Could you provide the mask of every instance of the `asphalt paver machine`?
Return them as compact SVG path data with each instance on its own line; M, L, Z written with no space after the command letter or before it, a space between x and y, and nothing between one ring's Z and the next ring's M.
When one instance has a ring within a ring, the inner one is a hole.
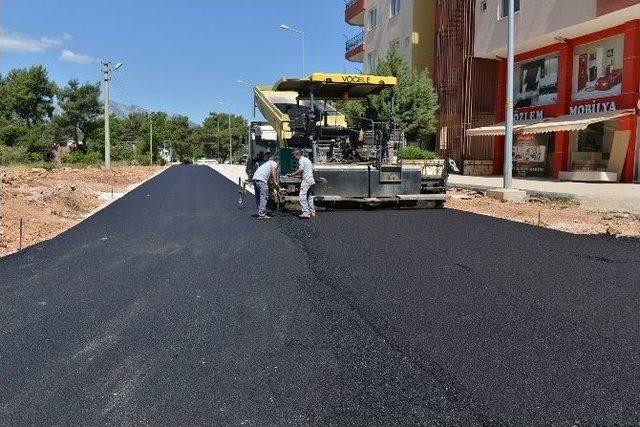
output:
M396 156L397 150L405 144L403 132L392 122L377 122L363 118L356 128L348 126L346 118L331 103L337 100L362 100L397 85L396 77L363 75L314 73L305 79L282 79L272 86L255 86L254 91L254 103L267 121L251 123L247 164L247 173L250 178L257 167L268 157L274 155L280 158L279 191L276 196L278 205L285 209L297 207L300 179L285 176L298 167L291 153L299 149L303 150L314 164L316 204L328 206L349 203L377 206L391 204L403 207L442 207L446 199L446 167L430 174L420 165L403 164Z

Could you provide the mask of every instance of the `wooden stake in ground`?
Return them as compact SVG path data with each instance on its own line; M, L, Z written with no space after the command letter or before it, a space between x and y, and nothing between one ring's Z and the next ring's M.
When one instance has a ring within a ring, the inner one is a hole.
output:
M22 245L23 227L23 218L21 217L19 221L19 250L22 250Z

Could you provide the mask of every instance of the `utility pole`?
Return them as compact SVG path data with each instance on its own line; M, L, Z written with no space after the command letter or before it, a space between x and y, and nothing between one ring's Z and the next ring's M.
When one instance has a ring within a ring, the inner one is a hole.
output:
M232 114L228 113L228 120L229 126L228 124L229 138L229 162L231 165L232 161L232 145L231 126L231 115Z
M217 130L218 148L218 154L219 162L223 161L222 160L221 153L221 148L220 129L220 125L219 114L216 119L217 126Z
M104 149L105 165L105 169L110 169L111 165L110 152L110 126L109 91L109 84L111 77L111 73L110 66L109 62L103 62L102 65L104 88L104 141L105 145Z
M150 130L150 164L153 165L153 117L151 113Z
M508 26L507 57L506 119L504 158L503 187L506 189L512 189L512 164L514 113L514 45L515 23L515 9L514 0L508 0Z

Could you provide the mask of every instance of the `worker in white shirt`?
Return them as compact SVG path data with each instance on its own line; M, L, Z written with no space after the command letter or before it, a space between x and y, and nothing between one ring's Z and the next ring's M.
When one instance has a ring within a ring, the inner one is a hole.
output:
M273 158L262 164L254 173L252 178L255 191L255 197L257 208L258 220L268 219L272 218L267 215L267 204L270 192L269 187L270 183L275 186L277 185L278 167L279 167L277 158Z
M299 218L308 219L316 216L314 205L314 191L315 183L312 162L305 156L303 150L298 150L293 153L294 160L295 158L299 164L298 170L288 175L294 177L301 177L302 179L299 196L302 212Z

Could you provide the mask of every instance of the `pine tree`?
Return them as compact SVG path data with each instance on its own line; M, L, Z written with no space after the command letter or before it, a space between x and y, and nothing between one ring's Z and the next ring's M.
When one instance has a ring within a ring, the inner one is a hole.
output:
M384 59L380 61L376 71L377 75L397 76L398 82L396 87L383 91L380 95L372 96L369 101L379 120L395 120L404 131L408 140L416 142L424 141L436 132L437 128L436 113L439 107L436 93L427 68L421 72L411 70L396 48L392 48Z

